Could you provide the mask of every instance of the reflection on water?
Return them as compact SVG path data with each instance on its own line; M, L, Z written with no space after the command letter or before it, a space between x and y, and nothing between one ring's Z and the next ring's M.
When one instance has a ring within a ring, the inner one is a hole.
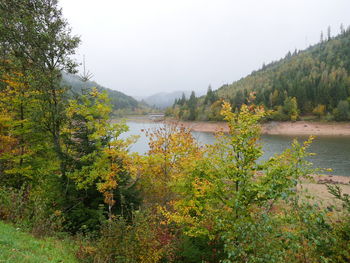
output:
M332 174L337 175L350 176L350 137L324 136L318 136L314 141L310 149L311 152L316 153L315 156L310 157L310 161L317 167L324 168L332 168L333 170ZM264 155L262 159L266 160L275 154L281 153L285 149L291 145L291 143L295 136L279 135L263 135L262 140ZM130 135L139 135L140 137L136 143L132 146L130 150L143 154L147 152L148 148L148 141L144 133L141 132L142 129L161 127L162 123L151 123L129 122L127 124L129 125L130 131L122 136L126 137ZM214 135L211 133L197 132L193 132L193 136L202 144L210 144L214 143L215 139ZM307 139L307 136L298 136L298 140L303 141Z

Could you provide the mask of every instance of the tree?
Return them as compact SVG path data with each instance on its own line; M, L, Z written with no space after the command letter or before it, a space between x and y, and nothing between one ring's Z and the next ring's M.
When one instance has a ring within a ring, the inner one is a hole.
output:
M259 142L260 126L258 122L266 114L261 107L242 105L240 112L233 113L230 105L224 102L222 113L229 126L229 135L219 134L218 143L208 149L207 156L196 162L195 166L177 184L177 193L181 198L173 203L173 208L165 212L169 219L184 228L186 235L197 238L208 238L209 242L224 242L224 250L227 254L217 257L213 256L209 261L218 263L220 259L226 262L284 262L286 254L280 252L288 250L288 246L283 245L284 240L277 237L283 232L278 232L274 238L270 228L280 219L278 214L275 219L270 212L275 203L282 199L287 202L294 193L293 189L300 178L311 172L309 164L305 159L308 155L305 151L311 141L307 141L304 145L294 142L291 149L287 149L284 153L275 156L261 166L257 161L262 154ZM265 256L268 249L268 257Z
M204 104L206 105L210 105L212 104L218 99L217 96L212 90L211 86L209 85L206 96L205 97Z
M40 108L35 117L37 123L42 124L41 129L47 132L51 135L53 148L60 162L60 168L63 180L65 180L66 166L66 154L63 149L61 143L61 134L65 119L65 99L66 89L60 85L61 71L65 70L72 73L77 65L70 57L74 53L80 41L78 37L72 37L67 21L62 18L62 12L57 4L57 0L41 0L37 1L25 0L15 1L5 0L0 3L0 10L1 14L0 23L0 43L7 46L7 50L5 59L16 62L21 73L27 76L31 76L28 81L30 85L37 93L36 98Z
M325 109L326 109L325 105L319 104L313 109L313 114L317 115L320 118L325 115Z
M146 135L149 139L149 150L142 166L140 181L144 198L144 205L152 207L159 205L164 206L168 206L170 201L174 200L176 196L172 188L175 182L176 182L186 175L186 171L201 157L203 153L196 141L189 130L182 126L180 126L175 123L170 123L152 130L147 130Z
M349 116L349 105L348 101L344 101L346 100L342 101L339 101L338 105L337 106L333 111L334 118L338 121L343 121L348 120Z
M99 93L96 88L75 100L70 100L67 114L71 124L67 126L63 135L66 139L66 146L69 150L71 159L69 170L68 177L74 181L78 189L91 189L99 191L104 196L104 201L108 208L109 219L111 219L115 211L114 207L117 199L121 202L123 191L133 187L132 177L134 177L135 169L133 165L132 156L128 153L128 148L135 138L121 139L118 137L129 128L122 122L111 124L110 119L111 107L106 93ZM125 204L119 203L118 206L121 210ZM123 202L129 202L129 200L123 200ZM119 191L119 196L115 193Z
M222 121L223 119L222 115L219 113L221 113L222 105L223 100L218 100L214 102L213 102L211 106L210 107L210 111L208 115L208 119L211 121Z
M234 103L233 103L235 107L240 108L242 104L243 104L245 99L242 91L240 90L238 90L233 100Z
M178 104L182 106L184 105L186 101L186 97L184 93L182 93L182 96L180 100L179 98Z
M278 90L274 90L274 92L272 93L270 93L269 100L270 107L272 107L276 105L279 95L279 94Z
M6 161L7 165L13 163L14 165L5 168L13 174L18 187L25 186L33 191L28 191L28 195L38 199L46 200L46 207L39 207L46 212L45 216L52 212L54 203L59 211L72 211L72 207L77 207L76 203L72 204L66 195L73 185L66 176L73 163L68 144L63 146L65 130L67 126L67 114L66 110L68 106L67 92L69 88L61 84L61 71L74 72L77 65L71 58L80 42L79 38L71 35L71 31L66 20L62 16L62 12L58 5L56 0L24 0L14 1L5 0L0 2L0 25L1 75L3 83L8 79L12 82L8 82L1 92L15 91L12 96L6 96L7 102L1 97L2 103L7 104L12 100L13 107L9 108L13 124L11 134L16 134L16 139L21 142L13 149L17 154L2 156ZM15 81L20 85L13 85Z
M6 129L0 132L0 136L2 135L6 138L8 142L13 141L3 149L8 148L7 155L4 151L0 156L4 160L3 172L12 177L12 181L18 181L13 186L20 186L21 184L32 180L40 174L38 165L39 155L43 153L45 148L42 139L42 134L35 133L35 124L33 118L35 113L38 109L36 104L35 93L28 85L26 81L27 77L22 74L14 72L7 72L1 76L1 81L6 85L0 91L0 109L4 115L4 124Z
M289 117L291 121L295 121L298 119L299 115L298 106L297 101L295 97L291 98L292 97L287 97L284 102L284 106L283 107L285 112Z
M191 120L195 120L197 115L196 111L197 103L197 99L195 95L195 93L196 92L192 91L189 99L187 105L188 103L189 113L189 118L187 119Z

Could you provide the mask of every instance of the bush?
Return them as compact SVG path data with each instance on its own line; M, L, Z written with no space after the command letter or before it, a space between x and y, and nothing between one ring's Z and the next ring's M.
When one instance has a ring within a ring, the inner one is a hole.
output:
M270 119L276 121L288 121L289 119L288 115L284 113L283 107L282 106L278 106L276 110L272 112L269 116Z
M325 115L326 106L321 104L318 104L313 110L313 114L314 114L320 118Z
M349 109L349 102L344 100L339 102L337 108L336 107L333 111L333 113L335 120L340 121L345 121L349 119L350 112Z
M64 219L62 212L56 206L58 201L53 198L53 192L46 192L47 188L42 188L38 187L34 188L28 185L18 189L7 187L0 187L0 219L6 220L30 229L34 234L40 236L49 235L62 230Z
M97 243L95 251L92 256L94 262L118 262L122 263L131 262L140 263L144 262L151 263L161 262L161 260L166 260L170 261L174 257L173 248L174 236L169 230L166 224L162 224L162 220L159 215L155 213L136 211L133 215L131 223L121 216L116 217L113 221L107 221L102 227L101 236Z
M218 239L214 240L209 240L206 236L196 237L189 237L185 235L181 235L179 239L179 245L177 249L176 257L174 262L180 263L181 262L186 263L209 262L217 262L225 257L223 252L224 248L222 240Z

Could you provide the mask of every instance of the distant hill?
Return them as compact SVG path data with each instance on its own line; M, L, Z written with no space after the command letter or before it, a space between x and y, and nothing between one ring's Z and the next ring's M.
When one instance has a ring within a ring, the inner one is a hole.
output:
M182 97L182 93L183 95L184 93L186 98L189 98L191 92L189 91L177 91L173 92L161 92L141 99L145 102L150 106L157 108L164 109L168 107L173 105L176 99L178 99Z
M220 100L224 99L231 102L233 108L239 108L243 103L247 103L250 95L254 91L254 103L276 111L270 118L277 120L295 120L302 116L308 116L330 120L350 120L350 29L348 28L335 37L330 37L302 51L289 52L284 58L263 66L259 71L253 71L250 75L221 88L202 97L196 101L196 119L207 120L220 119ZM174 114L181 118L186 119L189 101L185 103L178 103L174 109Z
M134 110L140 106L138 102L134 98L123 93L118 91L106 88L93 81L89 81L85 83L81 80L79 76L71 74L63 73L63 79L62 81L63 85L71 86L72 88L72 92L79 93L81 93L82 89L96 87L97 89L102 91L102 90L107 92L109 97L111 101L112 106L114 110L121 110L123 109Z
M163 109L170 106L174 104L175 100L181 98L183 93L184 95L185 93L185 97L188 98L190 94L190 91L177 91L173 92L161 92L147 97L143 99L148 105L154 107L158 108Z

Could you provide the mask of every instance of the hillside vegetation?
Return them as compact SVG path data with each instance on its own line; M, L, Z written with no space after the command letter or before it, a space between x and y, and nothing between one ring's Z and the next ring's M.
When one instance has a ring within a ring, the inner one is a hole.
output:
M69 93L71 95L81 94L85 90L90 90L95 87L98 91L107 93L114 113L122 115L124 114L137 113L144 113L147 107L145 104L140 103L132 97L118 91L106 88L93 81L88 81L84 82L79 76L73 74L63 73L62 76L62 85L70 88Z
M229 85L225 85L214 92L209 88L207 95L195 100L177 101L173 107L168 113L173 114L183 119L216 120L222 119L219 113L222 99L229 101L234 108L238 108L249 100L275 111L270 117L275 120L297 120L301 116L313 116L321 119L341 121L349 120L350 84L350 29L345 30L342 28L340 34L335 37L328 36L325 40L302 51L289 52L286 56L278 61L265 65L259 70L253 72L248 76ZM194 102L196 110L192 115L191 108Z

